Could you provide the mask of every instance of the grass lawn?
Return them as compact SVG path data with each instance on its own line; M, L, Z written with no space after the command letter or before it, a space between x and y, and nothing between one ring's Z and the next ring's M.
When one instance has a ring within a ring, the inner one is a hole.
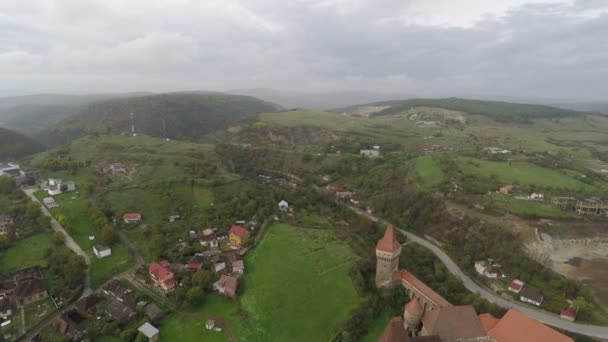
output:
M51 298L46 298L46 299L33 303L25 307L25 324L26 330L56 310L56 308Z
M274 224L269 230L262 241L246 258L246 270L241 303L256 337L261 341L329 341L340 327L350 316L351 311L357 308L362 302L355 291L348 273L355 257L351 249L345 244L338 240L332 231L296 228L283 224Z
M415 168L417 174L425 184L434 185L440 183L443 179L444 176L443 173L432 156L424 156L416 158Z
M545 168L529 163L513 163L511 166L504 162L491 161L462 157L457 159L459 166L465 173L475 175L496 175L503 184L518 183L522 185L529 185L533 184L537 186L547 187L564 188L572 190L589 191L593 191L594 187L579 181L574 178L555 170Z
M492 194L488 196L491 201L499 207L511 213L518 215L531 215L539 217L558 218L580 218L572 212L562 210L559 208L548 203L531 201L519 200L512 196L507 196L499 194Z
M93 255L91 260L92 260L91 284L93 288L95 288L101 285L106 281L111 278L111 276L120 272L128 268L133 265L134 261L128 254L128 250L123 244L117 243L112 246L112 254L111 256L100 259Z
M191 342L204 341L213 342L228 341L227 336L222 332L218 332L206 329L205 325L205 321L201 319L188 317L174 313L164 318L159 328L160 332L160 341L164 340L169 341L178 340L182 342Z
M48 233L40 233L30 237L20 240L12 247L0 254L0 273L8 273L19 269L38 265L39 266L46 266L46 262L44 254L46 249L52 246L52 242Z

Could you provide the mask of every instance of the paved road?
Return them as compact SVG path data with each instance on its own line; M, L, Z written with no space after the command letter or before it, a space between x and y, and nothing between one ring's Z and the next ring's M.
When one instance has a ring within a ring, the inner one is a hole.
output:
M465 274L449 256L441 249L427 240L416 235L399 228L395 227L395 229L402 233L410 240L428 249L436 255L445 265L452 274L461 280L466 288L472 292L477 293L483 298L506 309L515 309L537 320L549 325L574 333L585 335L602 339L608 339L608 327L582 324L563 320L558 315L532 308L516 302L509 301L502 297L481 287ZM372 221L376 222L389 223L354 207L348 207L352 210L371 219Z
M91 260L88 254L83 251L80 247L67 232L63 227L53 216L47 208L35 197L34 192L38 190L35 188L26 188L22 190L36 203L40 204L43 214L50 218L51 226L53 230L63 233L65 239L65 243L67 247L83 258L87 266L87 269L85 273L85 277L83 293L80 298L85 297L91 293L91 287L90 272Z

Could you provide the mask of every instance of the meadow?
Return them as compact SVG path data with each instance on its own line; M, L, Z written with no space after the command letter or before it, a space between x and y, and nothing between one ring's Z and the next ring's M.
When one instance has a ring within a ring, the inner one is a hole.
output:
M506 162L490 161L465 157L459 157L456 160L461 170L467 174L488 176L495 175L503 184L497 184L497 187L508 184L517 183L521 185L533 185L541 187L546 187L561 188L583 192L594 190L593 186L581 182L574 178L556 170L544 168L530 163L522 162L515 162L510 165Z
M34 266L46 267L46 263L45 250L52 247L52 244L50 234L46 233L40 233L30 237L20 240L13 246L0 254L0 273L8 273L23 268Z
M271 226L261 243L246 258L247 269L240 303L247 314L249 322L259 340L270 341L314 341L329 340L349 317L351 312L362 302L355 291L348 273L353 263L355 256L348 246L339 241L332 231L297 228L284 224L276 224Z
M434 185L442 182L444 177L443 173L432 156L423 156L417 158L415 164L416 173L425 184Z

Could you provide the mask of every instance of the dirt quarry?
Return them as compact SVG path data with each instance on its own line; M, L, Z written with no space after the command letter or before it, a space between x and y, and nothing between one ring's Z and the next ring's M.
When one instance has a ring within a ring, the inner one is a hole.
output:
M593 222L587 223L575 222L545 222L535 225L534 239L529 239L525 242L527 251L549 266L555 271L569 278L580 280L594 290L599 301L603 306L608 307L608 234L606 223Z

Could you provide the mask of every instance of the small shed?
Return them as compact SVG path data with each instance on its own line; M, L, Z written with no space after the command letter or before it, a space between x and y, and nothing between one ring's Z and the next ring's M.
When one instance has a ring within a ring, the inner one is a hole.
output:
M138 331L148 338L149 342L155 342L159 340L159 330L148 322L146 322L138 328Z

